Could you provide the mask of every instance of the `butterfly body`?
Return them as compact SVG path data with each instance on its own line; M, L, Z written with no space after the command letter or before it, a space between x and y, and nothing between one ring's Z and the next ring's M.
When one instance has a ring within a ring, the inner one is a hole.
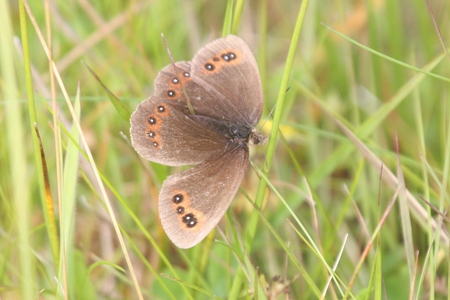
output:
M262 144L266 139L254 130L261 116L263 102L260 78L256 62L248 46L238 37L231 35L212 42L200 50L190 62L178 62L163 69L158 75L155 81L155 95L142 102L131 117L131 137L133 146L145 159L172 166L197 165L185 171L168 177L162 186L159 198L159 213L163 227L170 239L180 248L188 248L197 244L217 225L236 194L248 164L249 151L248 144Z

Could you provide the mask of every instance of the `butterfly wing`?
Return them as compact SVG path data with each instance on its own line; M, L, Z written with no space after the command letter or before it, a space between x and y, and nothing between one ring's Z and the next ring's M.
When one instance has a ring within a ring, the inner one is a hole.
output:
M162 69L155 80L155 96L163 99L182 112L187 115L193 114L189 109L188 102L186 97L186 93L189 98L196 99L199 97L209 97L209 93L204 89L196 84L192 79L191 74L191 62L181 61L176 63L173 65L171 64Z
M188 170L168 177L161 189L159 200L159 213L164 230L175 245L181 248L189 248L199 243L218 223L228 208L236 193L244 176L248 163L248 148L237 146L223 154L212 158Z
M165 100L188 116L193 114L210 116L214 115L214 111L221 111L227 107L221 107L219 102L215 99L213 94L194 81L191 75L191 62L181 61L182 62L177 62L173 65L171 64L162 69L155 81L155 96ZM192 106L193 112L189 108L190 104Z
M259 71L257 64L252 52L244 41L236 36L232 35L228 35L227 37L216 40L208 44L197 53L192 61L191 67L192 79L199 85L211 93L213 101L209 103L208 99L196 105L202 105L202 110L208 110L209 115L229 122L254 128L257 124L261 116L263 107L263 95Z
M151 161L171 166L194 164L200 163L212 156L216 156L224 151L228 140L219 134L199 125L181 111L167 102L167 100L153 96L148 99L141 102L131 117L131 127L130 132L132 145L141 156Z
M231 35L213 42L201 49L191 62L178 62L173 65L166 66L159 74L155 81L155 95L141 103L131 117L131 137L133 146L145 158L152 161L173 166L200 163L222 151L227 142L222 135L195 122L187 116L192 115L188 102L192 105L195 114L202 115L252 128L257 124L261 116L263 102L261 85L258 67L251 51L245 43L239 38ZM205 65L211 65L214 70L208 70Z
M181 61L183 62L176 62L175 65L169 65L162 69L155 81L155 96L163 99L187 115L195 114L202 116L207 116L222 121L235 122L234 118L236 109L230 101L221 101L214 90L208 89L196 82L191 73L192 62ZM192 110L188 109L190 104ZM215 80L212 76L210 79Z

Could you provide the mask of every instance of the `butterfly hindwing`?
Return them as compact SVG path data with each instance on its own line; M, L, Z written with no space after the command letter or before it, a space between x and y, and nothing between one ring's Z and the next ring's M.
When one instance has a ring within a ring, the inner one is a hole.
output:
M218 223L228 208L235 195L244 176L248 163L248 149L244 147L231 149L222 155L215 157L183 172L168 177L162 187L159 198L159 213L164 230L173 243L181 248L189 248L200 242Z

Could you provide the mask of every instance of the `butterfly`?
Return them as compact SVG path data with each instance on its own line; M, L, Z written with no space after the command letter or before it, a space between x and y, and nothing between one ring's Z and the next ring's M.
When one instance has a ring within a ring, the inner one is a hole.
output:
M220 221L237 192L248 165L249 153L248 144L264 144L267 138L254 129L261 117L263 108L263 95L259 71L253 54L246 43L240 37L229 35L224 38L218 39L201 48L191 61L182 61L171 64L162 69L156 78L154 95L139 104L131 117L131 126L130 130L132 145L141 156L150 161L170 166L196 165L186 170L168 177L164 182L160 192L158 206L161 223L167 235L174 244L180 248L190 248L202 241Z

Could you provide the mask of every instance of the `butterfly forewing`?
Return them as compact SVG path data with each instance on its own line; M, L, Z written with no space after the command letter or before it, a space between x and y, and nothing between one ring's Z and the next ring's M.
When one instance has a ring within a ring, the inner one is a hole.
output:
M258 68L254 57L251 51L245 42L236 36L230 35L225 38L219 39L207 45L199 51L193 59L191 69L193 80L211 93L214 97L216 103L220 103L221 107L226 107L226 109L218 111L214 111L217 118L241 125L246 125L253 128L257 125L262 114L263 102L262 88Z
M155 96L164 99L173 106L187 115L191 115L193 114L213 117L217 117L217 112L225 111L227 110L227 106L218 101L211 93L193 80L191 73L191 62L177 62L173 65L171 64L165 67L158 75L155 81Z
M132 144L136 151L145 158L151 161L171 166L185 165L201 163L211 157L219 154L223 152L227 141L224 137L216 133L198 125L192 120L177 109L168 104L165 100L153 96L141 103L131 117L131 129L130 131Z

